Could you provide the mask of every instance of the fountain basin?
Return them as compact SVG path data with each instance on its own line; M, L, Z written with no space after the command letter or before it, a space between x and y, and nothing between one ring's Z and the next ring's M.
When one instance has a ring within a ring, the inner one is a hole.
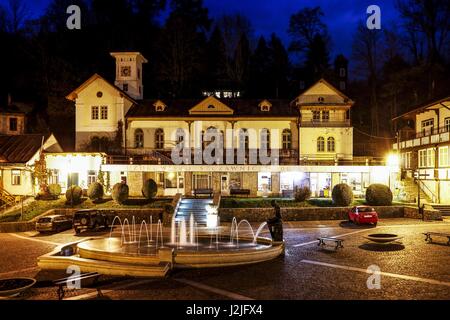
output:
M173 268L204 268L232 266L256 263L273 259L283 254L284 250L284 242L272 243L271 239L258 237L253 245L253 238L240 237L239 247L229 245L229 238L221 236L221 245L217 248L208 246L211 240L210 236L198 236L201 245L198 250L196 246L190 246L183 248L168 245L164 242L165 247L156 249L146 247L145 242L122 245L120 238L110 238L90 239L59 247L53 252L38 258L38 264L42 269L59 270L66 270L69 265L78 265L82 272L97 272L108 275L146 277L164 277ZM69 246L73 248L74 256L64 256L60 253Z
M0 297L13 297L28 289L33 286L36 282L36 280L32 278L26 278L23 277L19 278L15 278L1 279L0 282Z
M388 243L399 240L403 237L401 237L395 234L383 234L379 233L381 234L371 234L365 237L367 239L373 242L380 243Z

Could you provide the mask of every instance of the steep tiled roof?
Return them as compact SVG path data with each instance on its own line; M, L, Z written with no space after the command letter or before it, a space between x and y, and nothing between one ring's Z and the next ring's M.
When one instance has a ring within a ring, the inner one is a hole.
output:
M241 117L297 117L299 114L298 109L293 105L292 105L290 100L272 99L267 99L272 105L269 111L261 111L259 104L265 99L218 99L235 112L231 115L220 115L220 117L228 117L232 118ZM127 114L127 118L166 117L189 117L193 118L206 117L212 116L207 114L203 115L199 114L191 115L188 111L205 99L205 98L201 99L192 99L160 100L168 107L163 111L156 111L154 105L157 100L144 100L131 107Z
M0 162L15 163L26 163L40 150L43 137L45 142L47 137L39 134L34 134L30 135L0 135Z

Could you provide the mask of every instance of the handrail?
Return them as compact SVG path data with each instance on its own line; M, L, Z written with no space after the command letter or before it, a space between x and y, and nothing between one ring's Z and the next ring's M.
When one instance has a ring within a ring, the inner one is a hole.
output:
M433 203L436 203L437 199L437 197L431 189L421 180L415 180L419 182L419 186L422 190L423 189L422 187L423 185L427 191L431 194L431 199ZM428 197L430 195L425 192L425 195L426 193ZM420 184L422 183L422 186Z

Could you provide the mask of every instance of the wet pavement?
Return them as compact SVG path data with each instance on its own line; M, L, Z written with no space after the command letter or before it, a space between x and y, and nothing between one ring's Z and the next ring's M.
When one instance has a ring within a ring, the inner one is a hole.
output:
M149 299L153 300L180 299L186 300L231 299L406 299L450 299L450 246L446 245L447 238L436 239L441 244L427 244L423 232L450 232L450 218L440 222L426 222L410 219L382 219L376 227L357 226L345 221L286 222L285 227L286 255L272 261L245 266L196 270L174 270L166 279L142 279L102 277L100 285L104 296L100 299ZM109 236L109 232L76 235L70 230L58 234L40 235L33 232L16 234L0 234L0 278L15 276L31 276L39 280L38 285L17 299L57 300L56 289L50 286L48 281L66 276L63 272L40 271L37 267L36 258L53 250L56 245L77 241L95 236ZM363 237L373 233L393 233L403 237L397 244L375 246ZM319 236L339 236L343 241L344 249L335 250L332 246L321 248L316 245ZM97 299L97 290L85 288L68 295L70 299ZM371 266L380 272L380 289L368 289L368 278L374 275L365 271ZM261 235L268 236L267 230Z

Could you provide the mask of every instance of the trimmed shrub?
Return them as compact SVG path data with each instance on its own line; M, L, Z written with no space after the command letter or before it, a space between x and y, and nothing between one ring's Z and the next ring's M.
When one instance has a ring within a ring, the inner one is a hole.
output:
M72 186L68 188L66 192L66 196L67 202L73 204L77 204L81 202L82 194L83 193L82 189L78 186Z
M309 187L307 186L300 186L302 187L297 187L295 191L295 200L298 202L303 202L307 200L311 197L311 191Z
M338 206L348 206L352 203L353 199L353 192L350 186L346 185L348 184L340 183L342 184L338 184L333 188L332 192L332 196L333 204L337 205Z
M374 206L387 206L392 205L393 196L392 192L388 186L387 185L379 184L372 184L367 188L366 193L366 200L367 204Z
M91 184L87 192L88 197L93 201L101 200L102 199L104 194L104 190L103 185L97 182Z
M122 204L128 199L129 193L129 188L126 184L122 183L118 183L113 186L112 195L113 200L120 204Z
M153 179L148 179L143 183L142 190L142 194L145 198L149 200L154 198L156 196L158 187L156 183Z
M50 184L48 187L48 192L53 196L59 196L62 192L61 186L58 184Z

